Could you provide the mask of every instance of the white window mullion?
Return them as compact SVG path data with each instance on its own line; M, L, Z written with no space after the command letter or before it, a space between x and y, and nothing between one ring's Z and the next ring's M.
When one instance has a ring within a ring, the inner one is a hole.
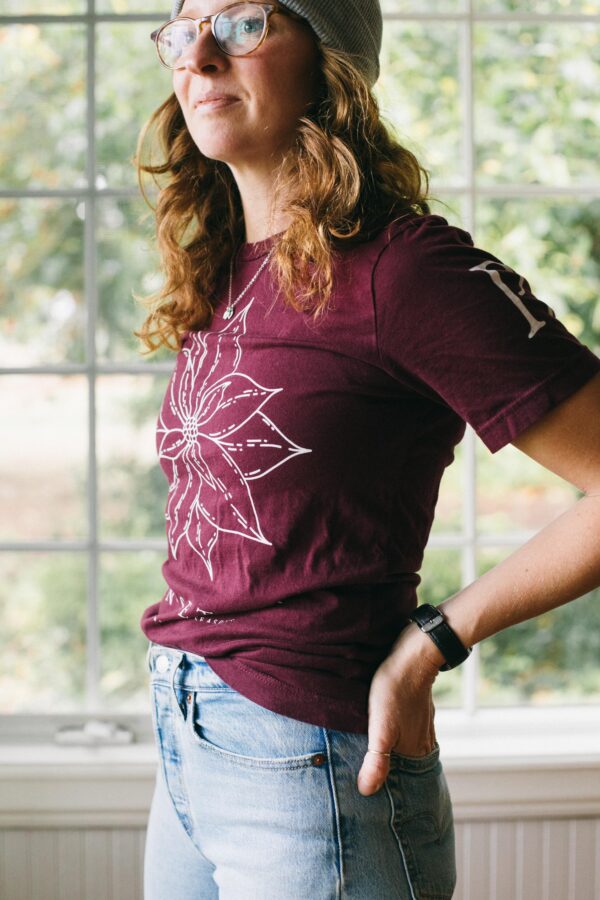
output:
M462 132L463 162L463 177L465 181L467 202L466 217L467 221L466 226L471 233L475 232L476 224L475 142L474 101L474 65L473 60L474 46L473 33L474 29L473 10L473 0L468 0L468 16L460 29L459 52L459 73L462 102L462 111L463 127Z
M96 429L96 367L95 338L97 302L96 196L95 97L95 33L94 0L87 0L86 42L87 48L86 73L86 131L87 141L85 221L84 226L84 266L86 314L86 346L88 385L88 545L86 646L86 709L91 710L99 708L100 644L98 602L99 567L98 554L98 507L97 484Z
M475 136L474 114L473 15L473 1L468 0L467 16L460 29L459 52L459 72L462 102L462 118L463 176L466 187L466 228L474 235L476 226ZM475 434L471 427L467 426L463 443L463 478L464 484L463 509L462 588L471 583L476 579L477 560L476 457L476 441ZM462 708L467 716L472 716L476 711L479 670L479 648L477 644L463 665L462 680Z
M462 588L474 581L477 575L477 529L476 506L476 436L471 426L467 426L463 443L463 477L464 481L463 508L463 525L462 572ZM475 644L472 652L462 666L462 708L467 716L471 716L476 712L479 671L479 645Z

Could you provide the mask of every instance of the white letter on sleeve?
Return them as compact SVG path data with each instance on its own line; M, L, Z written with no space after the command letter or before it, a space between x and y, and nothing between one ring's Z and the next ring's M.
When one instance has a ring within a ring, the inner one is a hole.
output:
M503 281L500 272L502 271L511 272L516 275L517 273L511 268L503 265L502 269L494 268L490 268L487 266L494 266L498 267L499 263L494 260L487 260L471 268L469 271L476 271L478 270L487 272L495 285L506 294L525 318L531 327L527 338L532 338L546 323L535 318L528 310L521 299L519 295L515 294ZM522 296L525 292L523 286L524 278L519 276L519 291ZM553 310L547 306L549 315L554 316Z

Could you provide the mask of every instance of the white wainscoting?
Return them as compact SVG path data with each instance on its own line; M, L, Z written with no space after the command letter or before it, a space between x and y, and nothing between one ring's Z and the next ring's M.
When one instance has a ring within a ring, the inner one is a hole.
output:
M456 826L458 881L454 900L600 900L600 725L597 708L582 717L563 709L540 714L493 711L464 721L443 710L436 713L436 729L442 752L442 760L453 801ZM0 900L141 900L145 828L157 764L154 745L140 743L122 747L63 747L50 744L0 744ZM363 898L367 900L394 900L390 898Z
M456 821L458 879L455 900L597 900L600 896L600 819L530 819L510 821ZM4 900L142 900L142 876L145 833L143 828L82 828L78 829L58 828L10 829L0 832L0 897ZM364 900L390 900L394 898L365 897ZM181 897L169 897L164 900L186 900Z
M458 878L455 900L598 900L600 893L600 820L571 818L550 820L456 821ZM79 829L9 829L0 832L0 897L4 900L142 900L142 881L145 829L83 827ZM361 900L395 900L391 898L365 898Z

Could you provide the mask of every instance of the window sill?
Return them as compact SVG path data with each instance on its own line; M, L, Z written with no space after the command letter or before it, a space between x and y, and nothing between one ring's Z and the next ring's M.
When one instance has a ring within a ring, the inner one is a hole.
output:
M443 758L450 770L482 768L529 765L583 762L600 762L600 706L591 704L576 706L520 707L497 707L478 710L470 716L460 710L436 709L435 724Z
M443 766L451 792L456 820L576 817L600 816L600 714L597 706L479 710L472 718L457 710L437 709L435 721ZM24 742L0 744L0 827L146 827L158 761L155 745L149 741L120 746L77 747Z

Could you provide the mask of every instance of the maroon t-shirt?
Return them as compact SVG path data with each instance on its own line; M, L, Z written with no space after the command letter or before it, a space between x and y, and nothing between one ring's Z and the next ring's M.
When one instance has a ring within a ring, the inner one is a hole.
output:
M359 733L368 732L367 699L371 679L417 603L418 574L432 523L441 477L469 423L493 454L600 371L600 359L565 328L545 302L535 297L526 279L489 252L474 246L470 234L438 215L406 215L392 222L371 240L339 251L335 263L335 291L328 314L319 322L282 304L266 267L228 320L223 318L229 290L225 284L209 329L185 335L157 422L157 450L169 487L166 514L169 557L161 567L167 587L161 600L146 608L140 623L147 639L202 655L223 681L259 705L310 724ZM241 246L231 295L235 298L252 278L277 236Z

